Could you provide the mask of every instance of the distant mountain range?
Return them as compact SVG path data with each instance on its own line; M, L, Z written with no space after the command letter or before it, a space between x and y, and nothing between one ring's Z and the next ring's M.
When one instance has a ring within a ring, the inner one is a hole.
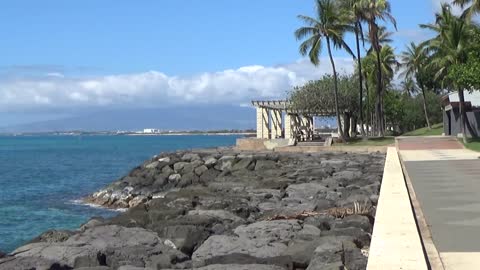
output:
M163 130L180 130L184 131L199 130L242 129L250 129L255 128L255 110L248 107L217 105L215 106L186 106L152 109L130 109L98 112L61 119L37 122L26 124L4 127L0 127L0 132L34 132L67 131L75 130L86 131L106 131L127 130L132 131L147 128L157 128Z

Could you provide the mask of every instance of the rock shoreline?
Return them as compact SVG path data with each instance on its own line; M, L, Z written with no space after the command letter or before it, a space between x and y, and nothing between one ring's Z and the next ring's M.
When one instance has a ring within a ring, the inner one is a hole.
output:
M129 208L112 219L93 218L75 231L48 231L0 260L0 269L200 269L204 270L239 269L281 270L294 269L365 269L384 164L385 155L380 153L363 154L331 153L302 154L290 153L253 153L237 152L231 149L163 153L145 162L117 181L86 198L86 202L110 208Z

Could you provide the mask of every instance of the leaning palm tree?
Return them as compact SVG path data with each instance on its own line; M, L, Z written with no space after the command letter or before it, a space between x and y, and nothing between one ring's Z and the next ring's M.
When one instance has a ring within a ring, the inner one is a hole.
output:
M348 15L349 22L353 31L355 36L356 46L356 53L358 73L359 83L359 108L361 132L362 136L368 136L365 131L364 124L363 99L364 98L363 91L363 77L361 56L360 41L365 44L365 39L363 34L362 23L364 18L363 9L363 5L362 0L345 0L342 2L342 6L343 12Z
M463 16L467 18L469 20L471 20L473 16L479 13L480 13L480 0L454 0L453 2L454 4L459 6L463 9L465 9Z
M464 103L464 89L452 84L450 81L445 80L449 67L461 64L466 62L468 53L467 46L473 33L472 25L467 21L462 18L457 17L452 14L450 5L444 4L441 12L437 14L436 24L424 25L420 25L425 28L435 31L437 35L433 38L423 43L431 54L431 60L429 66L436 71L435 79L442 80L442 84L447 85L458 91L459 98L460 120L464 143L467 143L466 127L472 135L475 135L467 119Z
M408 46L407 46L406 50L402 52L401 57L401 65L404 70L402 74L407 80L416 81L422 91L424 112L427 125L428 129L431 129L427 107L427 103L426 99L425 88L421 78L421 74L424 70L425 66L427 65L426 60L427 59L424 48L422 46L418 46L413 42Z
M338 3L332 0L316 0L316 14L315 18L309 16L299 15L298 18L304 22L305 26L301 27L295 31L295 36L297 40L304 40L299 47L300 54L304 56L308 55L312 63L317 67L320 63L320 56L325 41L333 71L334 83L334 94L337 123L341 140L345 139L341 122L338 101L338 82L335 62L332 53L332 46L338 49L345 49L349 54L353 56L353 52L344 40L344 34L349 28L346 18L342 13Z
M388 0L363 0L364 14L364 18L369 27L369 39L377 57L376 61L377 69L377 80L376 84L377 90L377 94L376 107L378 135L382 137L385 135L385 126L383 110L383 100L382 98L384 89L383 88L381 68L381 60L380 58L381 44L379 40L379 29L378 20L386 21L387 20L391 21L396 29L396 22L391 12L391 7Z

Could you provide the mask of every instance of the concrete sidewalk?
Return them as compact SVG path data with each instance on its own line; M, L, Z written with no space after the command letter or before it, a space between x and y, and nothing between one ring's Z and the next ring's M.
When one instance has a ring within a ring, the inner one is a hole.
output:
M397 139L397 146L405 169L405 173L413 188L413 192L420 207L420 211L425 223L431 239L445 269L480 269L480 153L465 149L455 138L445 137L402 137ZM432 265L432 270L440 267Z
M394 147L389 147L387 153L384 171L378 203L370 248L367 270L401 269L404 270L428 270L419 234L417 228L402 170L397 151Z

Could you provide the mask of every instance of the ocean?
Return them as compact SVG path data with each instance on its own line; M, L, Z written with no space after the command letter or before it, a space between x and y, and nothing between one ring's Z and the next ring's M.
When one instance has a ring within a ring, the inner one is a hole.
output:
M94 215L108 217L119 213L114 211L86 206L78 203L79 199L110 183L147 159L160 152L184 149L213 147L234 145L238 136L187 135L183 136L0 136L0 251L9 252L49 229L75 229Z

